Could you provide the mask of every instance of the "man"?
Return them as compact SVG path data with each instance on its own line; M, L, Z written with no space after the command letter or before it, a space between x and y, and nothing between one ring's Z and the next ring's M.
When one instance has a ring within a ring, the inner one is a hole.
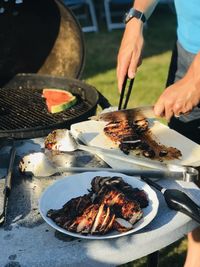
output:
M174 0L176 9L178 26L177 29L177 41L176 46L173 52L168 78L167 87L155 103L154 108L155 115L160 116L165 116L169 122L169 126L196 142L200 144L200 109L197 107L200 102L200 5L199 0ZM141 62L141 55L144 41L143 36L143 24L151 15L158 1L156 0L135 0L133 7L128 14L126 18L126 26L119 51L117 68L118 88L121 90L124 79L127 73L129 78L133 78L137 72L137 68ZM188 235L188 249L185 267L200 267L200 228L198 228Z

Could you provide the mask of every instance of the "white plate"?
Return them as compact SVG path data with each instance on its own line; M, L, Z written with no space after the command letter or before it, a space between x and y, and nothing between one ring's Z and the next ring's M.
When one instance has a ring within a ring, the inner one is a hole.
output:
M39 204L39 209L42 216L45 221L51 226L55 229L63 233L76 237L88 239L105 239L114 238L122 236L133 233L143 228L153 220L157 213L159 204L157 196L155 192L145 183L137 178L118 173L100 172L87 172L78 174L66 177L63 179L57 181L52 185L47 188L43 193L40 199ZM57 225L49 218L46 215L49 209L57 209L62 208L63 205L72 198L84 195L89 192L86 190L91 188L91 180L96 176L119 176L123 178L125 182L126 182L133 186L143 190L147 193L149 201L149 205L143 209L144 215L142 219L135 224L133 229L125 233L121 233L114 231L111 232L102 236L92 235L87 235L87 236L76 233L70 232L62 228Z

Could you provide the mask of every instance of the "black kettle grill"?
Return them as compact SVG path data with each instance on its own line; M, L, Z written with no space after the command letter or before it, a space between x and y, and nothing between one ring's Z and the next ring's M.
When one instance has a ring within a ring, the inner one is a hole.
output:
M85 53L85 46L82 31L79 24L71 11L59 0L24 0L22 4L15 6L12 5L5 7L5 12L0 15L0 48L1 46L0 62L0 138L7 138L9 137L17 139L32 138L44 136L54 129L59 128L69 128L72 123L78 122L86 119L90 116L95 114L98 103L104 108L110 105L106 99L93 87L79 80L84 67ZM57 88L67 90L77 96L78 100L77 104L73 107L63 112L55 114L50 114L47 110L45 101L42 97L42 88ZM14 1L11 0L3 4L8 5Z

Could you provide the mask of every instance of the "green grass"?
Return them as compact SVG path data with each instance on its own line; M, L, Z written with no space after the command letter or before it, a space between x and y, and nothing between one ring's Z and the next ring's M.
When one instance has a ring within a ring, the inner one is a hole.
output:
M164 88L167 74L168 67L170 62L171 50L174 44L175 36L175 28L176 22L175 17L169 9L163 8L159 8L148 22L148 26L145 32L145 39L144 58L142 66L138 69L132 94L129 104L129 107L144 104L149 104L154 103ZM123 30L115 30L110 33L106 31L104 25L98 34L91 33L85 35L86 47L86 62L83 77L88 83L94 86L107 97L112 105L117 105L119 98L119 94L117 89L116 70L116 60L121 38L123 33Z
M129 103L129 107L147 104L153 104L165 87L166 78L170 61L171 53L175 40L176 18L169 8L165 6L156 9L152 17L148 22L148 26L145 32L145 37L144 58L142 66L140 67L136 76L134 87ZM86 82L94 86L109 100L112 105L117 105L119 100L119 94L117 89L116 70L116 60L121 38L123 33L123 30L115 30L110 33L105 29L105 24L100 23L100 33L89 33L85 35L86 49L86 61L83 78ZM176 267L183 266L186 250L187 243L186 239L183 239L161 250L160 259L160 266L165 267L171 266ZM123 265L123 267L142 267L146 266L146 257L142 258L142 259Z

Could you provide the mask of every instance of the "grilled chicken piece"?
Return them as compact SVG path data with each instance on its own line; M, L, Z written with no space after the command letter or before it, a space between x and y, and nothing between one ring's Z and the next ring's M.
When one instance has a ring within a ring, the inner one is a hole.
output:
M142 144L141 137L143 133L149 130L148 127L148 121L144 119L135 122L131 122L126 120L123 121L113 122L108 123L104 128L104 132L106 136L107 136L113 141L117 143L119 143L119 148L126 154L128 154L130 150L138 149L138 148L142 149ZM125 143L128 141L135 141L132 143Z
M181 151L175 148L171 147L167 147L163 145L158 143L152 135L147 119L141 119L143 120L133 121L126 120L118 121L114 121L109 123L104 127L104 131L105 135L115 143L119 143L119 147L125 154L129 154L130 150L135 150L139 153L145 157L153 159L157 159L161 161L164 159L170 160L171 159L177 159L182 156Z
M105 126L104 131L104 132L111 140L115 142L119 142L123 141L124 138L131 138L131 140L138 139L138 134L137 136L136 130L129 125L128 121L121 121L119 122L109 123Z
M97 204L93 204L87 208L82 215L74 219L74 221L69 225L67 225L67 230L84 234L104 234L108 232L113 228L113 224L115 219L115 214L112 213L109 207L103 204L99 205Z
M113 189L115 189L123 193L129 199L138 202L141 208L144 208L148 206L148 198L145 192L144 191L137 188L133 188L132 186L125 182L123 180L121 177L114 176L112 177L105 177L98 176L94 177L91 183L92 187L92 192L96 194L98 200L98 198L102 198L105 194L105 192L110 191Z
M121 218L116 218L114 222L113 227L114 229L121 233L124 232L126 232L132 229L133 229L133 225L127 221Z
M63 227L70 231L79 233L80 231L82 234L86 234L90 233L92 226L97 215L99 210L99 206L97 203L96 205L92 204L84 210L83 214L75 218L69 225L66 225Z
M66 227L72 220L78 216L83 213L83 212L88 206L92 204L91 195L92 194L84 194L86 195L75 198L72 199L65 204L64 204L62 208L57 210L50 209L47 214L47 217L51 218L57 225Z
M134 201L125 201L125 203L123 203L121 210L121 216L126 220L132 224L134 224L143 216L143 212L140 207L138 203Z
M113 224L115 219L115 215L107 205L103 204L101 204L99 208L99 210L94 222L93 226L91 230L91 234L104 234L108 232L113 228Z
M123 218L132 224L136 223L143 215L143 213L138 203L135 201L127 199L123 193L116 190L109 191L111 192L106 193L102 201L102 203L106 204L108 206L112 206L112 208L116 216Z

